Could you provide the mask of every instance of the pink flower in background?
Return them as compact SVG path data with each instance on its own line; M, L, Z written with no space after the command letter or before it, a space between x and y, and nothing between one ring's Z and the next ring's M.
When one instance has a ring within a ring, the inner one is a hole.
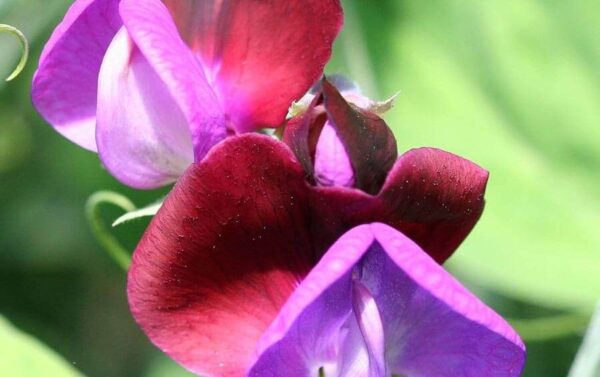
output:
M57 131L80 146L97 152L107 169L122 182L137 188L153 188L172 182L194 161L201 161L211 147L228 135L281 125L292 101L301 97L320 76L331 53L332 44L342 24L342 11L338 0L285 1L281 0L220 0L207 1L185 0L76 0L44 48L33 83L32 97L36 108Z

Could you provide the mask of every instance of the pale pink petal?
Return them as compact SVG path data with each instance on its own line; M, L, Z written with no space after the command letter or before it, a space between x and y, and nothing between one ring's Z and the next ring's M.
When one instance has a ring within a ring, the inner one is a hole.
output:
M164 82L165 88L181 110L191 132L194 149L194 155L195 161L201 161L211 148L227 136L227 124L222 107L216 97L205 76L203 68L199 61L180 37L169 11L160 0L122 0L120 8L120 12L124 23L131 37L159 78Z
M101 69L98 96L98 112L97 141L100 157L111 174L124 183L130 186L143 189L159 187L177 179L193 161L193 152L192 141L187 121L183 113L163 82L129 37L126 30L122 29L116 36L107 53Z

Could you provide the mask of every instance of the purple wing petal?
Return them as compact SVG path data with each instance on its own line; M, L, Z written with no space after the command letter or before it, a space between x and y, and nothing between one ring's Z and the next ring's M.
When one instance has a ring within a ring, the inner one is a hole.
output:
M185 0L167 0L167 5L171 10L184 38L212 71L227 113L230 117L236 130L240 132L250 131L267 126L280 126L292 101L301 97L322 74L324 66L329 59L333 42L342 25L342 10L338 0L310 0L298 1L276 0L257 1L251 0L225 0L217 2L209 2Z
M334 244L291 296L259 343L257 358L248 376L295 376L318 375L319 368L324 368L326 375L359 376L415 375L433 377L518 377L524 365L524 347L518 336L503 319L482 303L455 280L412 241L391 227L377 223L353 228Z
M112 39L122 24L118 12L118 0L77 0L71 7L45 46L40 58L39 67L34 76L32 87L32 99L35 106L45 119L59 132L70 140L87 149L96 151L95 133L96 119L96 100L98 75L104 55Z
M362 262L362 282L373 295L381 314L386 337L387 359L392 373L409 376L418 375L433 377L515 377L520 375L525 362L525 347L517 334L502 318L479 300L426 254L412 241L394 229L384 224L371 224L377 242L375 247L367 254Z
M297 288L281 310L275 320L260 340L257 351L257 358L248 375L253 377L304 376L318 376L319 369L324 367L326 376L336 376L342 368L351 369L351 359L341 360L341 349L348 355L362 357L363 375L368 368L368 355L365 360L364 344L356 340L359 330L352 312L352 269L371 245L374 239L371 229L367 224L353 229L341 237L330 249ZM343 348L345 338L349 338L348 344ZM344 328L347 324L354 325L354 328ZM354 365L355 369L361 366Z
M201 161L211 148L226 137L227 125L222 108L207 80L202 65L182 40L168 10L160 0L123 0L120 7L120 12L124 23L131 37L158 76L164 83L166 88L181 110L188 123L192 136L195 161ZM170 127L167 122L163 127Z
M311 267L313 257L308 230L303 227L307 220L306 195L303 171L284 144L263 135L250 134L229 138L215 147L201 163L192 165L179 180L149 227L135 251L128 279L128 296L131 310L136 320L154 343L177 361L194 372L210 376L238 377L244 375L258 340L300 280Z
M192 141L187 122L182 112L162 81L128 36L127 31L123 28L116 36L107 53L100 74L98 97L98 108L97 143L100 157L111 174L127 185L142 189L158 187L176 180L193 161L193 152Z

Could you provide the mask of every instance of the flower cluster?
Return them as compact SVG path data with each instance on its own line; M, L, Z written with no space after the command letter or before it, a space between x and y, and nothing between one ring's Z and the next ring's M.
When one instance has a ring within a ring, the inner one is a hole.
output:
M339 0L284 1L280 0L77 0L44 49L33 87L34 104L58 132L87 149L97 150L105 166L118 180L137 188L150 188L177 181L135 250L126 289L132 314L153 343L189 370L203 376L344 376L507 377L520 375L525 359L524 345L511 327L441 267L472 229L482 213L488 172L467 160L434 148L415 149L398 156L394 136L378 113L378 105L344 83L319 79L343 20ZM287 108L318 81L304 101L286 121ZM281 126L281 139L251 131Z

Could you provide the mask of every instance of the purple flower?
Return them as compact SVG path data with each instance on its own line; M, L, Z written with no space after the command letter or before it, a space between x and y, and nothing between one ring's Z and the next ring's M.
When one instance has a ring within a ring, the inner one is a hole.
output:
M395 141L388 139L389 128L376 115L347 104L334 87L323 82L323 96L318 95L306 115L289 123L285 130L287 145L264 135L251 134L231 137L212 149L204 160L191 166L178 181L136 248L128 278L128 297L132 313L152 342L188 369L204 376L317 376L321 367L327 376L388 376L392 374L435 376L518 376L524 363L524 345L507 323L473 296L440 267L471 230L482 212L487 172L469 161L437 149L423 148L410 151L395 159ZM355 181L353 187L325 186L315 181L313 165L322 126L329 121L349 158Z
M500 377L519 376L524 364L524 346L519 337L505 321L464 288L414 243L400 232L384 224L376 223L354 228L345 234L330 248L317 265L294 291L259 342L255 359L248 376L264 377L285 375L291 377L318 376L321 368L326 376L354 376L387 377L392 375L438 377Z
M331 53L331 46L342 24L342 11L338 0L307 0L302 2L278 0L238 0L206 1L184 0L76 0L43 50L33 84L33 102L41 114L64 136L83 147L98 152L103 163L112 174L124 183L137 188L153 188L173 181L194 161L201 161L212 146L231 134L278 126L283 122L290 103L304 94L319 77Z

